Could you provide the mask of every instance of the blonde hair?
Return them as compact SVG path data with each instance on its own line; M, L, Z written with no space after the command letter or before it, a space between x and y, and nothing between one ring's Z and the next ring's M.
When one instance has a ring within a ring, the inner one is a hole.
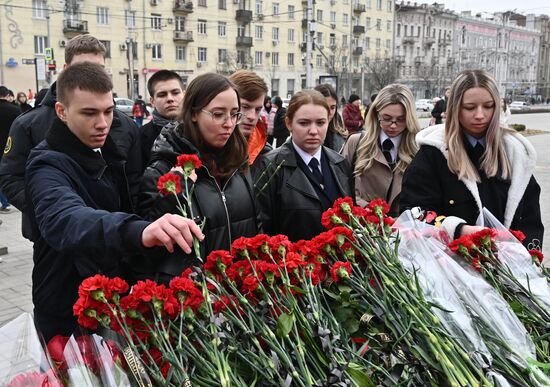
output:
M480 166L487 177L495 177L499 172L502 179L509 179L511 172L511 168L502 139L506 133L514 133L513 130L501 127L500 122L500 97L495 80L484 70L464 70L455 80L451 88L451 93L447 105L445 128L445 140L448 151L448 169L462 179L480 181L479 173L466 152L465 143L460 117L464 94L468 89L479 87L483 88L489 92L494 102L494 110L492 118L485 133L486 144L484 156Z
M416 116L415 99L411 91L407 86L400 84L390 84L382 89L378 94L367 114L364 130L364 135L360 141L357 148L357 157L353 175L358 176L367 172L371 167L377 152L379 137L382 130L379 121L379 112L388 105L397 104L401 104L405 110L406 116L406 130L403 131L398 153L398 161L395 169L404 172L412 160L418 149L415 137L420 129L420 124Z

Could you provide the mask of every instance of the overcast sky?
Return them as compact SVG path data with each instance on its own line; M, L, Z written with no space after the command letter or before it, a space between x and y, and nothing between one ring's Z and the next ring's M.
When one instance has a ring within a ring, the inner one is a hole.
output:
M414 0L418 3L424 3L432 4L435 2L445 4L446 8L457 11L470 10L474 13L481 12L488 12L490 13L509 10L514 10L519 13L527 14L529 13L550 15L550 0L468 0L453 0L425 1Z

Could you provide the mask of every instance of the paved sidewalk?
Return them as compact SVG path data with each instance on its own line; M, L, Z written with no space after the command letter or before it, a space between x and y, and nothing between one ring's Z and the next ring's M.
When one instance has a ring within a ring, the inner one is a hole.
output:
M16 317L24 311L32 312L31 288L32 256L32 244L21 236L21 213L15 209L10 213L0 213L0 218L3 222L0 226L0 247L8 246L9 254L0 257L4 261L0 262L0 326ZM542 188L541 203L543 221L546 226L545 239L546 243L544 250L545 256L550 257L550 132L548 133L528 137L537 150L538 158L535 176Z

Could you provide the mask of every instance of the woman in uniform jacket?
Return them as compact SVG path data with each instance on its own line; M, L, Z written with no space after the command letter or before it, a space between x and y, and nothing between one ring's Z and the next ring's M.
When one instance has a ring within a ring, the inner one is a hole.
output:
M533 175L536 159L536 154L530 142L514 131L501 126L498 88L493 78L483 70L468 70L461 73L453 83L447 107L447 119L444 125L439 125L423 130L416 138L421 148L404 175L401 199L402 210L417 206L446 217L441 225L453 238L480 230L480 226L474 226L482 208L486 207L504 226L521 231L526 235L525 244L531 247L541 247L544 229L541 219L539 198L540 188Z
M181 154L197 154L202 162L203 166L196 170L192 203L197 220L205 220L204 234L205 238L201 245L201 255L203 259L213 250L222 249L229 250L232 242L242 236L250 237L260 233L260 227L255 206L255 199L247 161L248 153L246 140L239 130L234 130L241 118L239 97L233 84L224 76L212 73L206 73L195 78L188 86L179 119L180 124L175 128L165 127L153 145L151 161L144 174L142 192L140 203L141 213L149 219L155 219L166 213L179 213L174 195L162 196L157 189L157 182L159 177L170 171L178 173L174 168L177 156ZM143 260L143 265L136 268L137 276L155 278L163 282L180 273L186 268L198 261L178 250L171 254L159 253Z
M380 198L386 201L390 206L390 216L399 216L399 199L403 174L412 160L418 149L415 140L415 135L420 131L420 125L416 116L415 101L412 93L408 87L400 84L391 84L382 89L373 102L367 115L364 133L358 133L351 135L342 152L345 158L352 164L355 181L355 197L358 204L364 206L373 199Z
M284 234L292 241L312 238L324 230L321 224L321 214L332 205L336 198L352 195L350 178L351 172L347 161L339 154L323 146L328 126L330 109L323 95L316 90L304 90L295 94L290 101L286 115L286 124L292 136L281 147L272 151L263 158L258 181L255 185L262 215L262 222L265 232L271 235Z
M337 95L335 89L329 84L320 84L315 87L315 90L319 91L325 98L330 109L329 120L329 124L325 141L323 145L337 152L341 151L349 135L348 131L344 126L343 121L338 111Z

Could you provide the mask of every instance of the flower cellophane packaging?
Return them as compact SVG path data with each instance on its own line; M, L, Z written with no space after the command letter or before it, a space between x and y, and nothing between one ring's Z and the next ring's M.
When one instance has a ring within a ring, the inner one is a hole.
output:
M441 231L432 226L414 219L410 211L405 211L396 221L394 226L399 232L398 252L400 261L410 273L414 273L426 299L436 305L433 309L434 313L439 317L446 330L460 342L463 348L470 356L474 356L479 366L484 368L491 364L491 356L462 302L450 283L442 268L435 262L440 256L441 248L428 241L435 239L437 244L446 235L440 235Z
M31 386L52 387L61 387L62 385L59 380L35 327L32 316L28 313L24 313L0 328L0 385L11 387Z
M529 294L529 298L541 303L548 311L550 308L550 285L547 279L542 273L540 268L534 263L530 254L523 244L519 242L509 230L484 207L483 215L478 218L478 224L487 227L495 229L498 236L495 241L498 253L497 258L502 264L506 265L519 284L523 288L517 290Z

